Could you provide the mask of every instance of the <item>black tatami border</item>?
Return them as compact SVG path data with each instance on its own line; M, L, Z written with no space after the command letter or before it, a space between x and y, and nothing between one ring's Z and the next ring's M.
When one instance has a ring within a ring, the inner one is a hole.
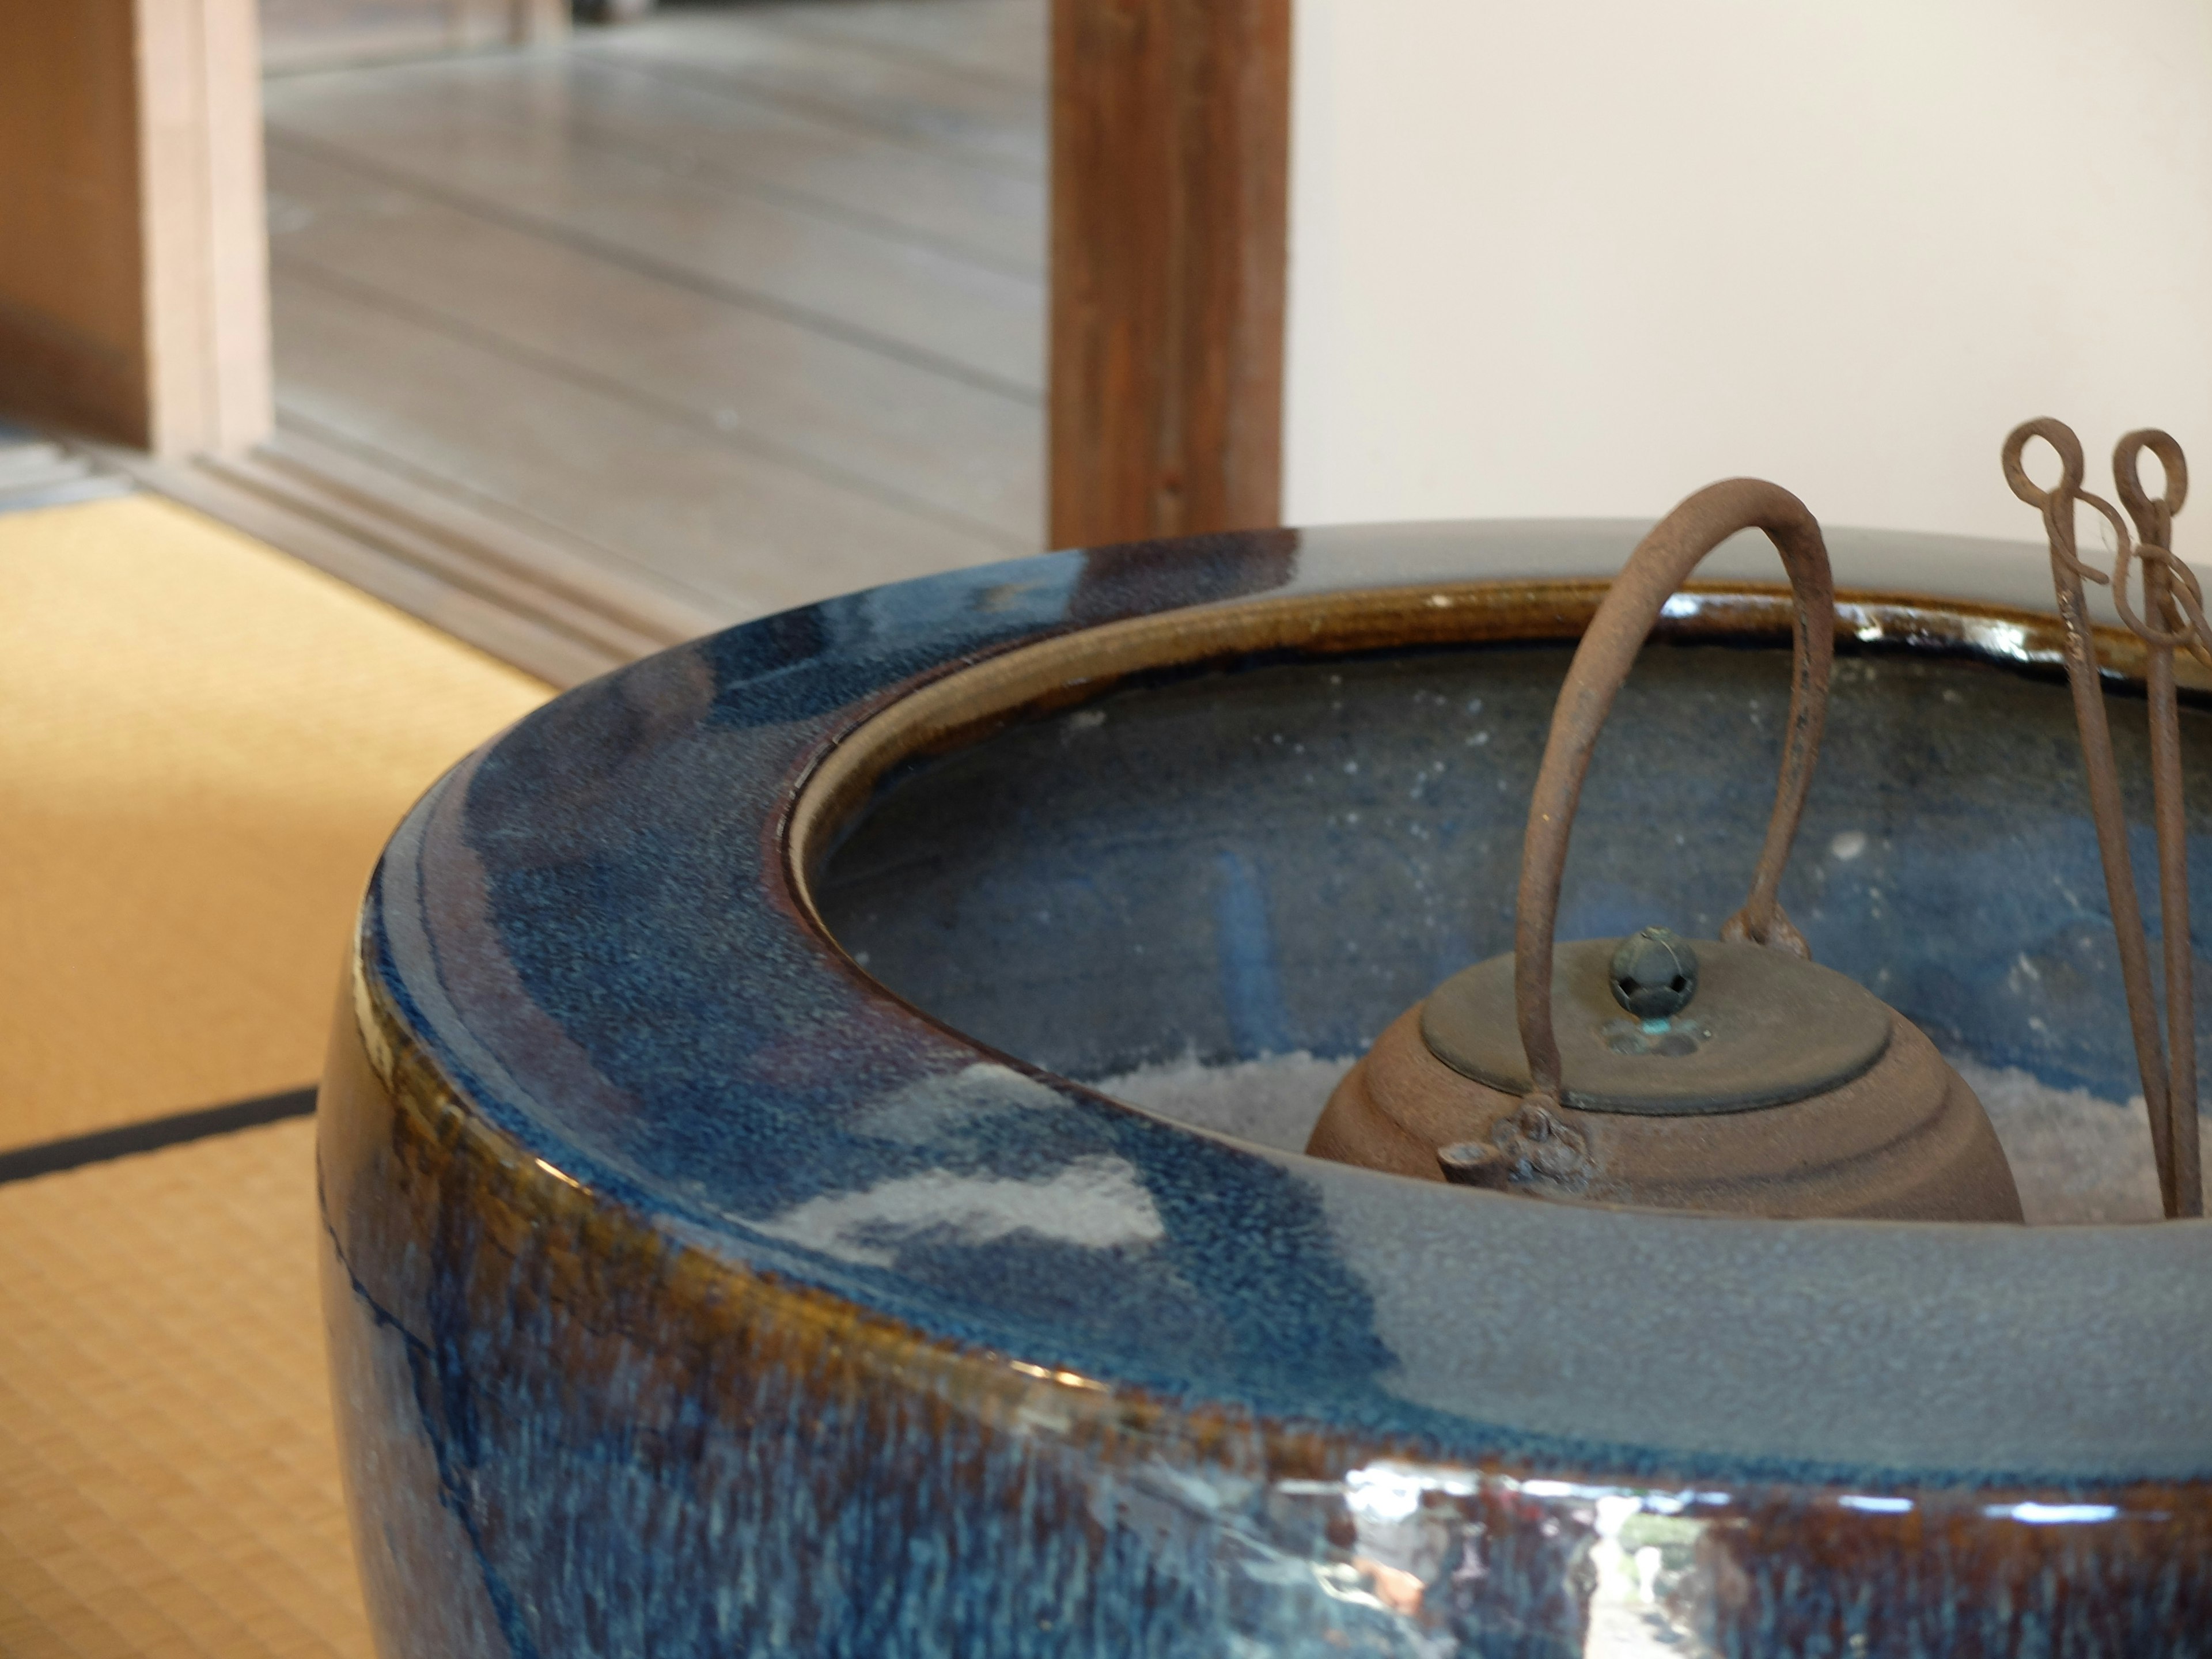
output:
M0 1185L293 1118L311 1115L316 1108L316 1089L311 1085L218 1106L189 1111L82 1135L0 1152Z

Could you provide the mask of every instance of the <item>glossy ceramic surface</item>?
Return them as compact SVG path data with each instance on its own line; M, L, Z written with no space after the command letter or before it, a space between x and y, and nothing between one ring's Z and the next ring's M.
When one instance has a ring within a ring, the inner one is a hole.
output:
M1066 799L986 754L1100 738L1137 702L1179 696L1170 673L896 773L803 891L785 848L794 801L840 739L951 669L1122 619L1390 593L1397 614L1495 612L1539 639L1572 634L1577 605L1559 579L1617 569L1640 526L1494 525L1259 535L1037 558L871 592L738 628L565 695L455 770L401 827L374 881L325 1095L322 1159L334 1365L362 1567L386 1653L1016 1654L2142 1653L2191 1651L2212 1621L2206 1492L2212 1460L2204 1224L2054 1229L1758 1221L1577 1208L1419 1183L1198 1135L1066 1081L1146 1057L1354 1048L1444 974L1498 948L1526 762L1541 732L1540 653L1451 652L1434 620L1411 657L1318 663L1279 648L1214 679L1216 712L1273 672L1310 700L1330 676L1498 703L1494 763L1413 779L1441 728L1431 720L1316 724L1334 793L1309 796L1227 763L1252 732ZM1934 1031L2068 1080L2114 1081L2094 938L2094 854L2066 744L2014 670L2046 649L2040 556L2010 546L1831 532L1839 588L1952 596L1966 621L1898 711L1939 766L1844 770L1805 846L1865 835L1876 859L1797 914L1818 950ZM1564 935L1664 920L1688 932L1746 867L1731 808L1772 759L1668 696L1662 650L1650 705L1667 764L1626 771L1577 844L1585 880ZM1627 1547L1656 1549L1664 1592L1643 1613L1613 1594ZM1686 632L1760 613L1717 595L1669 607ZM1845 614L1863 644L1883 647L1906 611L1861 602ZM1771 553L1723 549L1705 574L1766 582ZM957 811L962 765L1006 786ZM1650 836L1709 825L1654 870Z

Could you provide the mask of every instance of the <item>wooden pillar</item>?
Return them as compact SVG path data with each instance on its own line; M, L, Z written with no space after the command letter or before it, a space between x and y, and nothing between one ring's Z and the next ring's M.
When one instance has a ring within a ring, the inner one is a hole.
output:
M254 0L0 0L0 410L164 454L243 450L265 435L271 422L258 38Z
M1049 485L1051 544L1060 546L1273 525L1279 521L1291 0L1054 0Z

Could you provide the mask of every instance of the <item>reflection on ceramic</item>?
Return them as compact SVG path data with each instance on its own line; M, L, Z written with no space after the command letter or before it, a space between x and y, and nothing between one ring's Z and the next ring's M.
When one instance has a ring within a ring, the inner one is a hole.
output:
M1048 556L873 591L733 629L567 694L461 765L410 815L376 872L326 1080L320 1157L331 1348L357 1543L385 1655L1001 1655L2148 1654L2191 1651L2212 1625L2212 1364L2205 1224L2035 1227L1779 1222L1556 1206L1336 1166L1114 1102L1073 1079L1298 1054L1325 1072L1447 972L1503 947L1522 805L1562 653L1639 526L1534 524L1277 533ZM2109 1099L2130 1092L2090 834L2033 552L1840 531L1830 538L1854 641L1787 902L1821 958L1874 988L1954 1053ZM1563 933L1698 923L1738 882L1765 812L1784 672L1762 546L1671 614L1600 749L1571 865Z

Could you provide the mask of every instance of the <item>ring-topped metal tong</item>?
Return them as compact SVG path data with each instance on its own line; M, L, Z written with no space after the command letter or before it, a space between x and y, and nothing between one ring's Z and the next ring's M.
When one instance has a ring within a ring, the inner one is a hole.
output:
M2148 428L2130 432L2117 445L2112 463L2117 491L2135 524L2134 538L2118 509L2084 487L2084 454L2075 432L2056 419L2026 422L2008 435L2002 452L2004 475L2014 495L2042 514L2066 644L2066 659L2164 1206L2167 1217L2203 1214L2195 1047L2192 945L2190 925L2186 836L2173 653L2180 647L2212 666L2212 642L2197 578L2171 550L2172 518L2185 501L2188 473L2180 447L2168 434ZM2150 975L2148 942L2126 840L2126 825L2083 583L2109 584L2120 617L2144 645L2166 997L2164 1042ZM2111 576L2081 562L2076 553L2075 505L2089 507L2110 525L2118 550ZM2022 462L2027 443L2038 437L2052 446L2061 461L2061 479L2047 491L2028 478ZM2142 489L2139 462L2146 448L2160 461L2165 486L2156 499ZM2138 615L2127 597L2130 562L2142 565L2143 611Z

